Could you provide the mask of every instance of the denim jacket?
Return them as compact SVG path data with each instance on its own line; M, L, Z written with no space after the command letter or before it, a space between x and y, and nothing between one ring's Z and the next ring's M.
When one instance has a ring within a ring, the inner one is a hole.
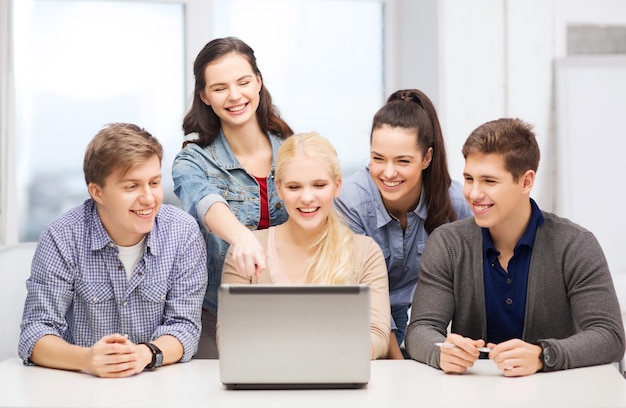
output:
M191 142L177 154L173 162L172 173L174 184L174 192L179 199L183 208L196 218L204 233L207 247L208 285L204 300L203 307L214 313L217 313L217 290L220 285L223 265L229 244L212 233L204 222L205 215L211 206L218 202L226 203L243 225L252 230L256 230L260 219L260 200L259 185L253 176L244 169L234 155L221 129L214 143L203 148ZM274 178L275 157L283 139L270 134L268 135L272 148L272 167L267 179L270 225L279 225L286 221L288 215L277 193Z
M378 243L383 252L388 270L390 299L392 310L398 305L409 305L412 301L414 291L417 283L421 257L428 235L424 227L424 222L427 216L426 200L423 190L416 208L407 214L407 231L403 231L398 220L390 215L385 208L378 188L370 176L368 169L361 169L343 181L340 197L335 200L336 207L345 218L353 232L360 234L370 236ZM463 187L458 181L452 181L449 191L452 206L459 220L473 215L463 195Z

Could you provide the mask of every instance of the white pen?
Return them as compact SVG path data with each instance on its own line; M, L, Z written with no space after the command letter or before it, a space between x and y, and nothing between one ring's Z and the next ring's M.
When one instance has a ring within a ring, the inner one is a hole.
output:
M447 348L458 348L458 346L454 345L456 344L439 342L434 344L437 345L437 346ZM488 353L492 351L492 349L488 347L477 347L477 349L478 351Z

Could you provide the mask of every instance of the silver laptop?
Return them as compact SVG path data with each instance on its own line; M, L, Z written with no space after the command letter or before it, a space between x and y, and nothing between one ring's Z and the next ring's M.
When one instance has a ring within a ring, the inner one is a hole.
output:
M218 311L220 379L229 388L353 388L362 387L368 383L370 375L370 292L367 285L232 285L222 284L219 289L219 304Z

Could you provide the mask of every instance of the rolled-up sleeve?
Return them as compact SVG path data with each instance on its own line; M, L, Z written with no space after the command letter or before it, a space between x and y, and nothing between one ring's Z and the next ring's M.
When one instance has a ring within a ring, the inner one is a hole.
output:
M171 276L172 283L167 295L162 324L156 328L153 339L166 335L170 335L176 337L182 345L184 350L181 362L189 361L197 352L201 329L201 318L202 304L207 285L208 277L206 262L206 248L204 240L200 231L196 230L188 236L186 241L180 247L186 250L180 251L174 263L174 270Z
M42 232L33 258L30 277L26 281L27 294L22 317L20 338L18 344L18 354L25 364L30 364L29 360L36 342L45 335L54 335L63 338L68 328L65 316L73 301L73 288L74 274L70 260L69 252L63 247L64 241L57 239L49 228Z

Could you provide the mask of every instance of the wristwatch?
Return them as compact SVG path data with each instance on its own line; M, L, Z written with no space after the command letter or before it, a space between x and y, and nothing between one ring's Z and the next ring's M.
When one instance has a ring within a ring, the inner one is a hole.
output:
M542 349L541 353L540 353L539 357L543 362L544 367L544 371L549 371L555 367L556 363L556 350L549 344L544 342L540 342L539 345Z
M160 367L163 363L163 356L162 352L155 344L147 342L142 342L144 343L139 343L145 345L149 348L152 353L152 359L150 363L144 368L148 369L154 369Z

